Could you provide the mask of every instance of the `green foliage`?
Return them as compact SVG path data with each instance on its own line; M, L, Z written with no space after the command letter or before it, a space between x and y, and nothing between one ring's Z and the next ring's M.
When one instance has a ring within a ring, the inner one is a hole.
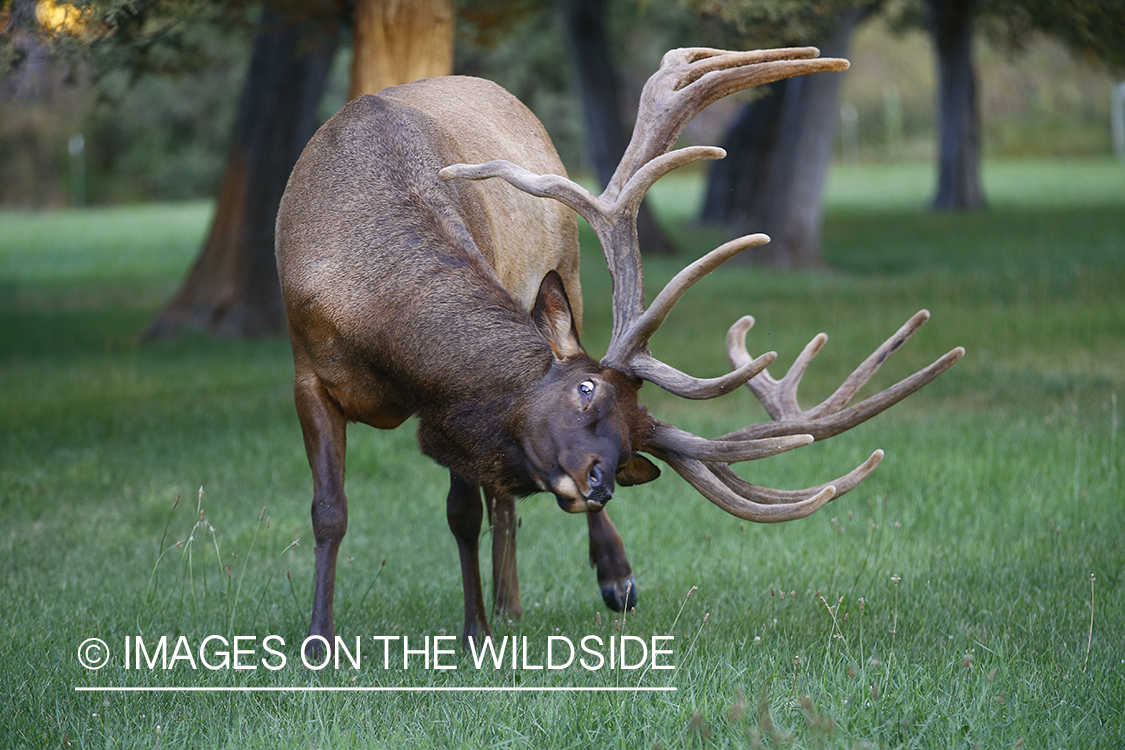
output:
M759 0L684 0L705 18L713 19L723 25L725 33L739 40L741 44L753 47L773 47L814 45L833 34L842 16L853 11L868 13L880 4L871 0L772 0L766 3Z
M528 106L544 124L564 162L571 171L594 171L588 164L581 104L573 82L574 74L562 28L560 0L518 0L502 4L481 0L458 5L458 25L455 70L458 74L477 75L498 82ZM606 2L607 23L613 44L610 52L623 87L622 103L630 107L637 99L644 80L659 67L661 56L670 48L700 44L699 23L695 15L676 0L640 2Z
M640 584L640 608L624 619L603 609L586 562L585 523L562 515L547 496L519 504L523 621L494 621L494 632L541 643L550 635L625 634L675 636L672 673L477 670L457 656L457 671L345 670L124 670L119 658L125 636L281 635L291 645L304 636L313 569L308 468L292 403L288 342L193 339L138 345L134 337L182 276L208 223L209 206L194 204L0 217L0 578L6 610L0 625L1 744L6 747L418 747L1111 747L1125 732L1125 651L1119 625L1125 618L1125 509L1122 505L1125 289L1125 175L1108 162L985 164L991 210L966 216L928 215L929 169L918 165L849 166L831 174L825 242L830 271L796 274L732 265L703 280L684 299L652 343L655 354L704 376L726 370L721 342L727 325L743 313L756 315L750 348L778 350L783 366L821 329L832 336L805 378L803 403L825 396L859 360L921 305L934 319L883 368L882 385L961 343L969 353L952 371L879 418L835 439L744 467L754 482L798 488L843 472L880 446L888 457L864 485L806 520L774 526L744 524L719 512L673 475L617 495L612 506ZM409 427L385 433L356 426L349 436L350 523L339 566L337 620L343 636L458 634L462 617L457 556L444 519L445 472L418 454ZM764 416L747 392L706 403L685 402L645 388L641 394L660 418L711 436ZM436 686L469 688L459 693L310 693L106 694L75 692L76 685L141 686ZM695 256L722 240L691 229L700 184L678 174L657 185L657 207ZM599 352L608 336L608 283L595 249L585 255L586 344ZM634 686L677 687L674 693L485 693L479 687ZM89 673L76 662L79 643L101 637L119 654L117 665ZM677 270L682 260L648 263L650 295Z
M980 13L991 27L1012 46L1018 48L1036 33L1046 34L1062 41L1077 54L1087 59L1101 61L1120 74L1125 73L1125 4L1119 0L1032 0L980 0Z
M197 27L198 45L207 49L205 61L196 62L204 70L166 80L152 75L130 81L131 75L120 68L107 72L98 84L99 101L83 125L90 146L89 167L92 178L89 190L102 203L117 203L190 198L216 194L228 148L234 111L241 90L247 62L246 37L240 33L224 33L215 28Z
M28 207L76 203L86 195L91 202L103 204L204 196L215 192L227 150L233 113L240 92L249 41L245 29L222 24L149 18L158 31L98 37L71 50L63 41L40 40L3 92L12 98L0 113L0 203ZM77 136L83 140L85 148L68 154L69 143Z
M1035 35L1017 51L997 42L993 35L978 35L976 52L982 147L986 156L1003 158L1044 156L1081 157L1111 153L1111 138L1108 90L1113 81L1102 67L1076 57L1058 41ZM840 99L854 114L853 124L842 129L840 154L846 159L925 160L933 158L935 126L933 117L936 85L931 45L925 33L915 28L893 33L882 16L860 27L848 56L852 64L845 77Z
M207 197L215 192L227 151L231 121L240 90L258 6L235 2L101 0L81 4L91 10L91 39L39 39L39 52L56 58L39 58L34 70L7 67L24 53L25 36L0 34L0 65L12 73L0 85L6 100L0 111L0 205L12 207L63 206L82 195L92 204ZM1024 42L1013 65L994 43L981 56L985 153L1002 156L1085 155L1107 153L1110 148L1105 83L1016 29L1047 29L1047 3L1030 3L989 38ZM543 120L571 171L584 171L582 123L554 0L515 0L501 4L478 0L458 6L457 70L492 78L516 93ZM791 0L768 2L650 0L609 3L610 22L628 102L633 100L667 48L688 45L772 46L821 42L820 24L858 3L848 0L826 3ZM896 49L877 38L889 36L885 26L859 29L853 68L846 76L844 99L858 108L858 152L863 156L927 158L933 149L932 62L918 36ZM347 84L347 55L340 54L319 114L324 120L343 104ZM725 123L719 106L697 118L687 136L718 143ZM1076 17L1108 44L1119 32L1122 13L1108 19L1094 10ZM347 5L275 1L277 9L314 13L347 11ZM85 136L81 163L68 155L68 143L76 133ZM1086 60L1089 49L1111 63L1114 56L1095 47L1070 44ZM920 5L910 2L888 4L892 15ZM86 179L85 190L74 189L81 170ZM732 42L729 29L741 27L745 33ZM25 19L19 27L30 33L34 21ZM1051 25L1064 37L1062 21Z

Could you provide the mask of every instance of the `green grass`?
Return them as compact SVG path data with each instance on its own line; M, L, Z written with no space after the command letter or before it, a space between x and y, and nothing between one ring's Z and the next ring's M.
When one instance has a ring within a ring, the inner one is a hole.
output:
M743 474L764 485L803 487L843 473L881 446L885 462L861 487L805 520L773 526L745 524L713 507L673 475L618 495L612 507L640 584L640 607L623 625L628 635L674 635L673 671L477 671L457 656L457 671L384 670L370 640L363 669L313 672L294 665L311 594L310 480L291 400L291 364L286 341L234 342L197 338L139 345L135 338L191 262L207 225L208 205L172 205L52 214L0 214L0 546L5 616L0 622L0 745L7 747L663 747L1112 748L1125 736L1125 429L1125 171L1113 163L991 163L984 172L991 210L953 217L925 213L931 173L925 165L848 166L832 173L824 240L830 271L785 274L732 264L694 288L652 343L656 355L701 375L723 372L725 327L743 313L756 315L750 349L778 351L783 366L821 329L832 337L805 379L804 402L828 394L856 363L921 306L934 318L879 374L883 385L961 344L969 353L952 371L893 410L839 438L746 467ZM344 637L457 635L462 614L456 552L444 518L445 473L417 453L409 427L387 433L354 426L349 434L350 523L337 581L337 623ZM585 524L538 496L520 504L523 621L494 621L496 635L525 635L539 647L551 635L613 634L618 616L602 609L586 557ZM126 670L120 665L125 637L283 636L290 664L281 670ZM674 693L84 693L83 686L670 686ZM698 433L715 434L765 417L747 392L703 405L644 390L656 415ZM608 333L607 281L593 253L586 261L586 344L600 352ZM671 177L657 195L682 238L699 185ZM88 672L77 663L78 644L94 636L109 642L116 658L102 671ZM677 270L682 260L648 263L650 293Z

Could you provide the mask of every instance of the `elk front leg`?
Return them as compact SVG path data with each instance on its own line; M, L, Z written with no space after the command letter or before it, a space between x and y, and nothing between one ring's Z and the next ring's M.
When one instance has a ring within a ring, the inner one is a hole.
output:
M492 550L494 611L516 618L521 617L522 613L516 557L516 538L518 523L514 499L510 497L488 497L489 520L492 531Z
M616 611L621 611L635 607L637 602L636 583L629 563L626 557L622 540L605 510L598 513L587 513L589 540L590 564L597 569L597 578L602 597L608 607Z
M338 550L347 528L347 503L344 491L344 472L346 445L346 419L315 375L298 373L295 383L295 398L307 454L313 477L314 495L312 506L312 522L315 541L315 583L312 615L308 635L324 637L329 649L333 648L335 637L333 614L334 588ZM322 643L310 640L307 650L310 656L323 657Z
M462 575L465 614L462 641L463 648L469 648L469 638L477 639L490 634L485 612L479 566L479 535L484 516L479 485L471 484L451 473L451 485L447 500L447 518L449 526L457 542Z

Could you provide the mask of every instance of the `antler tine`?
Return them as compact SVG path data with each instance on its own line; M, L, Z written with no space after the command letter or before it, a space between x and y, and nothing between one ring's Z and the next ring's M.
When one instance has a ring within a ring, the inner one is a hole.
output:
M613 218L619 218L629 221L634 221L642 201L649 188L661 177L677 168L696 161L718 160L726 157L727 153L723 148L712 146L691 146L668 152L654 158L645 164L633 174L616 199Z
M722 376L713 378L696 378L662 362L646 352L638 352L630 359L629 370L635 377L657 384L666 391L680 397L695 400L705 400L726 394L746 383L767 367L776 357L775 353L769 352L750 362L744 367Z
M830 486L835 489L833 500L852 490L873 473L884 457L883 450L875 450L867 460L847 474L828 483L798 491L768 490L747 482L740 477L725 463L708 463L710 471L733 492L739 494L758 493L762 498L762 502L784 504L821 492Z
M677 453L650 449L649 452L667 463L700 493L725 511L741 519L761 523L773 523L798 519L811 514L833 499L837 491L835 485L827 485L803 491L784 491L756 486L739 480L739 486L733 487L719 472L726 468L726 464L711 464Z
M741 90L790 77L820 72L845 70L848 66L846 59L818 58L819 49L806 47L738 52L701 48L674 49L665 54L658 71L651 76L642 91L636 126L625 154L603 196L612 202L635 172L654 158L670 150L686 125L698 112L718 99Z
M873 472L883 458L883 451L877 450L860 466L835 481L802 490L791 491L766 488L747 482L736 475L725 462L710 462L676 452L648 447L648 451L667 463L699 492L728 513L745 520L762 523L782 522L802 518L816 511L832 500L853 489Z
M744 439L728 440L703 438L668 424L656 422L651 437L644 442L645 450L656 449L708 462L720 462L726 464L761 459L807 445L814 440L812 435L789 435L759 439Z
M625 321L623 330L615 332L602 363L606 366L622 370L630 366L630 361L646 348L648 341L670 313L674 306L692 285L732 257L746 249L768 243L770 238L764 234L755 234L741 237L727 242L687 266L669 281L647 309L631 320ZM735 368L743 368L753 359L748 355ZM663 386L659 381L650 381Z
M907 341L930 317L928 310L921 310L913 316L891 337L887 340L856 368L834 393L819 405L809 411L809 416L814 417L837 412L845 407L859 390L871 379L885 361Z
M821 332L807 344L781 380L776 380L765 371L747 383L747 387L753 392L774 420L794 419L802 414L796 398L796 391L808 365L827 341L827 336ZM727 339L728 358L736 370L744 367L747 362L752 361L745 344L745 335L755 322L753 316L745 316L729 328Z
M693 75L692 79L682 83L681 87L709 72L715 70L761 63L801 59L811 59L819 57L819 49L814 46L802 47L776 48L763 50L731 51L714 48L702 47L674 49L666 52L662 59L661 66L670 68L674 65L684 66L691 65L690 71Z
M454 164L440 170L437 176L444 181L455 179L481 180L496 177L503 179L518 189L534 196L553 198L565 204L584 217L600 215L608 211L601 200L573 181L565 177L551 174L541 175L533 173L507 160L494 160L481 164Z
M749 439L775 435L808 433L819 439L834 436L855 426L883 411L924 386L950 367L964 355L963 347L955 348L925 368L853 406L844 409L854 396L874 375L885 361L907 341L929 318L929 311L923 310L917 313L857 367L834 393L818 405L808 410L801 410L797 402L796 389L809 363L828 338L820 333L808 344L787 373L779 382L764 371L748 382L747 386L761 402L774 421L748 426L721 439ZM753 318L746 317L735 323L729 331L727 340L728 356L733 367L741 370L751 359L745 344L745 335L753 324Z

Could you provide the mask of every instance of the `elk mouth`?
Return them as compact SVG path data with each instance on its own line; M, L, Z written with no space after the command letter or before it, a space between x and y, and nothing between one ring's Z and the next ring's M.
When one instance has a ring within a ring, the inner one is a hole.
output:
M612 497L612 493L604 487L599 486L593 489L587 499L587 503L589 512L599 512L603 509L605 505Z
M601 495L603 496L596 499L593 495L589 498L583 498L575 499L556 494L556 499L558 504L561 509L568 513L574 514L587 513L600 513L604 508L605 503L609 498L608 494Z
M582 489L578 481L560 468L551 479L550 486L561 509L569 513L599 513L611 498L613 493L613 475L602 468L602 464L596 460L586 472L585 479L586 490Z

